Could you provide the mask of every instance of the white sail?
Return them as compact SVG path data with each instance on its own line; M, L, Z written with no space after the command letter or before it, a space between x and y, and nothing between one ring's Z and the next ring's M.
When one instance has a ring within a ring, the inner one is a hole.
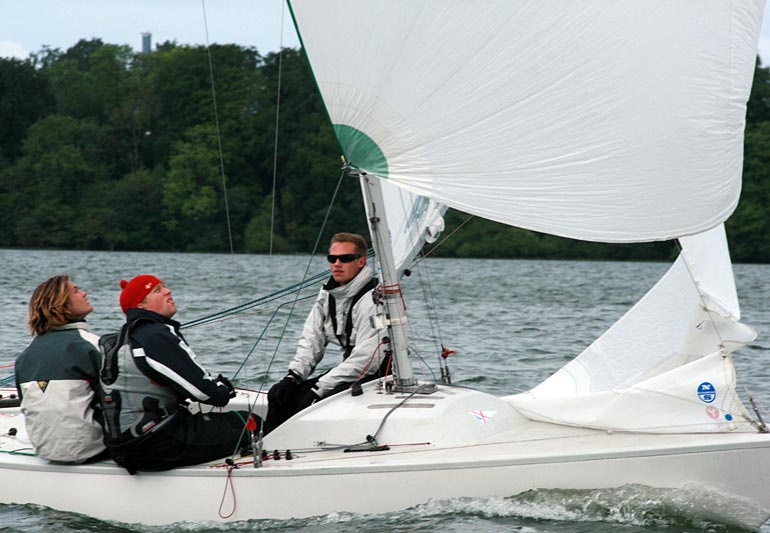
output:
M735 375L730 352L755 338L755 330L737 321L740 315L723 225L703 234L682 240L682 252L678 260L657 284L625 315L581 354L531 391L508 398L521 412L534 419L595 428L656 432L720 432L748 428L748 417L735 389Z
M737 204L740 188L745 107L751 84L764 0L601 0L570 2L563 0L516 0L477 2L442 0L289 0L296 25L329 114L349 162L406 189L458 209L507 224L558 235L595 241L628 242L674 238L704 231L724 221Z

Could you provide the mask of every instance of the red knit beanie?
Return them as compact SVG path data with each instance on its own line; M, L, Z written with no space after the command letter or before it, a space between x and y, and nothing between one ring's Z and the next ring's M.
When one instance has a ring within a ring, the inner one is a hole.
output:
M120 283L122 290L120 297L120 305L125 314L129 308L136 308L152 290L152 289L162 281L153 275L142 274L135 277L129 281L121 280Z

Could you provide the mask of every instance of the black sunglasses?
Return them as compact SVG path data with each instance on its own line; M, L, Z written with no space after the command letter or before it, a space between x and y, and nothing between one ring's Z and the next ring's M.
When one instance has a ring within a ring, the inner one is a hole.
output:
M343 263L348 263L354 261L362 256L359 254L349 254L333 255L329 254L331 255L327 255L327 259L330 264L334 264L338 260Z

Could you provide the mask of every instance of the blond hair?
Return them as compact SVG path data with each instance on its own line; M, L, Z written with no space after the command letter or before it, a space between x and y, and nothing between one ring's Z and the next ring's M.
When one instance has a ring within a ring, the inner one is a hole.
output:
M331 240L330 244L345 242L353 243L356 249L356 253L362 257L366 257L368 252L368 247L365 238L358 234L341 232L334 235Z
M32 334L43 335L56 327L68 323L73 317L69 300L70 292L68 285L70 278L65 274L52 277L37 286L33 293L29 303L29 313L28 324Z

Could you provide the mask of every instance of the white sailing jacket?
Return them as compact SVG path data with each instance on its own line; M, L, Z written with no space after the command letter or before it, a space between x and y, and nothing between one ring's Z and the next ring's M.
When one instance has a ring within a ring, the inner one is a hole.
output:
M295 356L288 369L304 380L308 378L325 355L327 346L330 342L340 347L341 352L344 357L345 346L340 344L338 336L346 343L353 347L349 356L319 379L315 392L322 398L341 383L352 382L364 377L378 372L384 356L384 349L378 349L379 341L378 330L372 327L370 319L377 312L371 291L365 295L350 309L350 301L373 277L373 269L367 264L353 279L346 284L329 288L333 284L328 283L322 288L304 325ZM337 332L335 333L329 311L329 297L331 293L335 299ZM352 313L352 329L349 340L345 336L345 328L349 312Z

